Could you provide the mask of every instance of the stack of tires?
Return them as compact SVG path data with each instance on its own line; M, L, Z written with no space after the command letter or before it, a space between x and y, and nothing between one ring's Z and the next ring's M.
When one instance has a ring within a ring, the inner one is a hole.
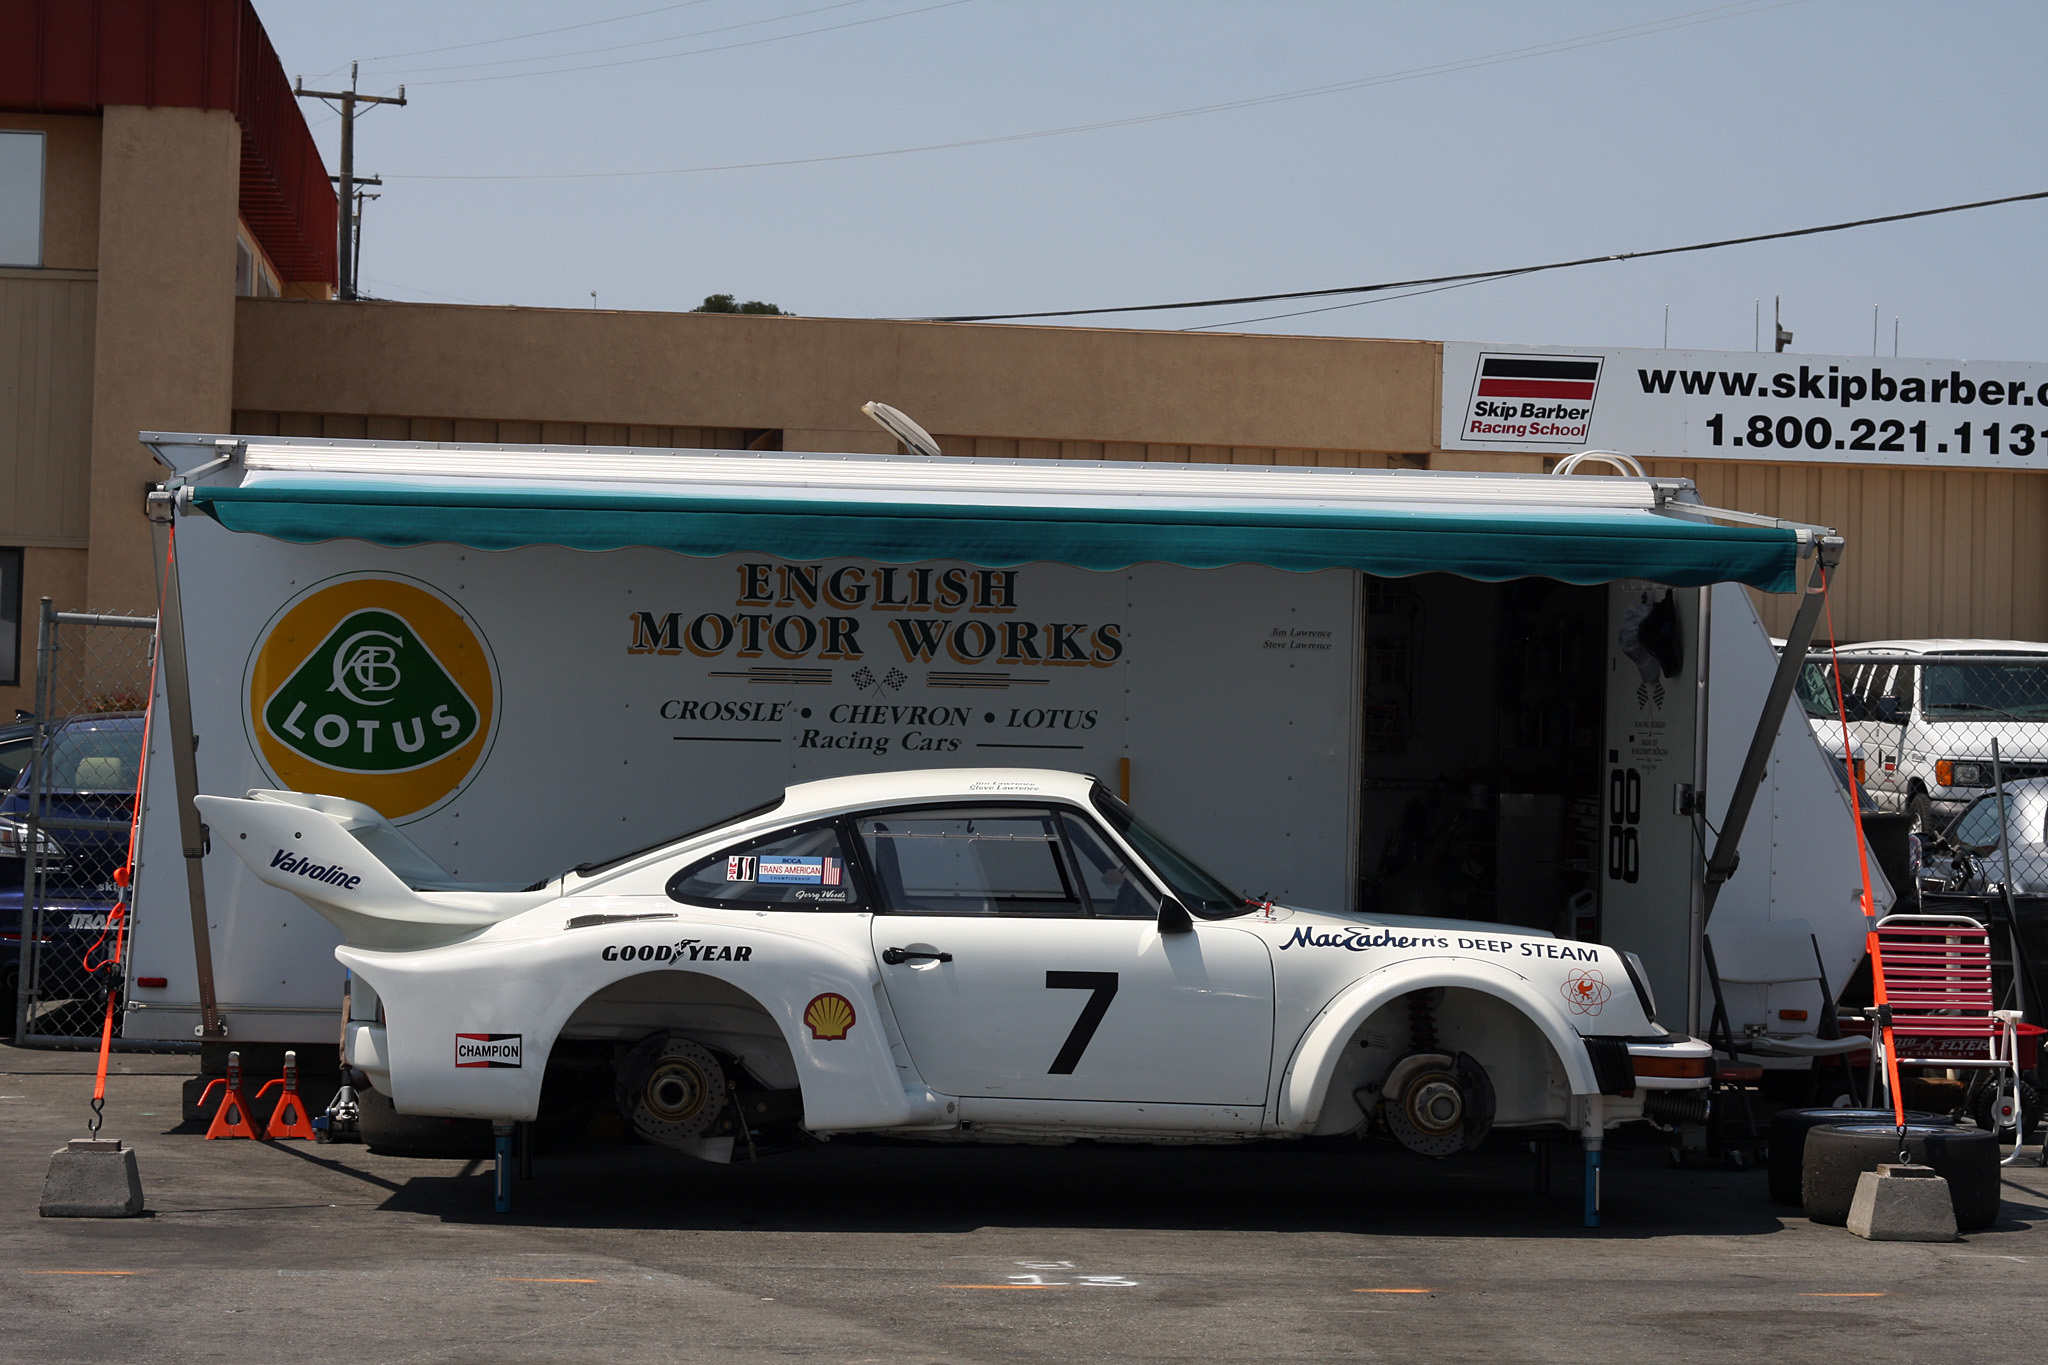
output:
M1903 1137L1891 1110L1835 1108L1781 1111L1772 1118L1769 1185L1773 1202L1803 1206L1810 1220L1839 1226L1846 1224L1860 1174L1899 1160ZM1959 1231L1979 1230L1995 1223L2000 1209L2001 1152L1997 1134L1985 1129L1959 1127L1950 1116L1908 1110L1902 1144L1913 1163L1929 1166L1947 1181Z

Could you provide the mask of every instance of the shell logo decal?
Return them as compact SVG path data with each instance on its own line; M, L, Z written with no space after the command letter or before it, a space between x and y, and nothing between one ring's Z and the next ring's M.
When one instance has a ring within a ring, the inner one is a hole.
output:
M810 1000L803 1013L802 1020L810 1030L814 1041L844 1040L857 1019L853 1004L845 997L837 993L823 993Z
M302 591L269 622L249 658L243 688L249 737L268 775L281 787L337 795L369 804L394 822L415 819L439 807L464 787L487 757L494 736L499 688L495 661L478 628L458 605L427 584L393 575L365 574L327 580Z
M1611 988L1605 983L1601 972L1597 969L1574 968L1568 973L1561 989L1571 1013L1597 1016L1611 995Z

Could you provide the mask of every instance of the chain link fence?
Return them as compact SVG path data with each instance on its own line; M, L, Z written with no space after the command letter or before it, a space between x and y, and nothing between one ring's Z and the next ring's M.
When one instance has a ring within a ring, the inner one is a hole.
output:
M2048 644L2029 651L1908 653L1885 647L1842 649L1839 668L1824 654L1815 654L1801 681L1799 694L1820 745L1858 783L1866 831L1896 821L1905 831L1900 858L1883 860L1900 898L1894 913L1968 914L1994 928L1996 993L2002 1006L2025 1008L2031 1020L2048 1023Z
M61 612L43 598L39 628L34 721L28 761L0 807L0 922L5 950L0 966L12 988L14 1036L23 1043L58 1044L98 1040L109 993L122 990L122 965L108 961L114 954L107 919L121 897L113 874L126 863L143 748L156 626L155 618Z

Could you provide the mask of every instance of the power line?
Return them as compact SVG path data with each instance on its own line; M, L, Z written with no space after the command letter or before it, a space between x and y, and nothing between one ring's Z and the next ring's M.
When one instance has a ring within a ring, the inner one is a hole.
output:
M363 61L376 62L502 44L615 23L704 4L708 0L681 0L681 2L597 20L503 37L364 58Z
M675 53L624 59L616 61L529 71L412 82L420 86L473 83L508 80L634 65L739 49L873 24L967 4L972 0L940 0L940 2L898 12L785 34Z
M619 51L631 48L643 49L659 44L684 41L689 39L775 23L866 3L871 0L836 0L832 3L772 17L729 24L664 37L643 39L628 43L522 57L435 66L393 69L378 73L383 76L403 75L424 72L469 70L484 67L564 60L575 57ZM545 74L540 72L514 73L514 75Z
M661 169L595 172L436 175L432 174L393 175L394 179L451 180L568 180L670 176L835 163L995 145L1106 130L1307 99L1496 65L1675 31L1798 4L1806 0L1739 0L1732 4L1472 57L1314 86L1172 110L1030 131L862 152Z
M1228 306L1388 291L1423 286L1478 282L1594 264L1641 259L1836 232L1861 227L1936 216L2013 203L2048 199L2048 191L2042 191L1823 225L1664 248L1599 255L1542 264L1397 281L1310 290L1281 292L1178 302L995 314L945 316L914 319L919 321L972 322L1020 320Z

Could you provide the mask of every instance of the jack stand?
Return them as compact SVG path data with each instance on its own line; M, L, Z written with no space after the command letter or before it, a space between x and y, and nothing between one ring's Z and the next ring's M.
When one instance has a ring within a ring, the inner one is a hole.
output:
M1604 1095L1584 1096L1585 1113L1582 1131L1584 1150L1584 1197L1583 1226L1597 1229L1601 1224L1601 1193L1602 1151L1604 1136Z
M254 1098L259 1101L272 1087L281 1087L281 1093L266 1130L265 1140L297 1139L314 1140L317 1135L308 1118L304 1102L299 1093L295 1051L287 1050L284 1056L284 1073L282 1077L265 1083Z
M509 1122L494 1122L493 1127L495 1146L495 1168L494 1173L495 1211L501 1215L511 1211L512 1142L515 1125Z
M243 1082L239 1051L230 1051L228 1058L226 1076L210 1082L201 1095L200 1104L202 1108L217 1085L223 1088L223 1097L205 1137L208 1141L223 1138L245 1138L256 1141L259 1136L254 1127L249 1103L243 1093Z

